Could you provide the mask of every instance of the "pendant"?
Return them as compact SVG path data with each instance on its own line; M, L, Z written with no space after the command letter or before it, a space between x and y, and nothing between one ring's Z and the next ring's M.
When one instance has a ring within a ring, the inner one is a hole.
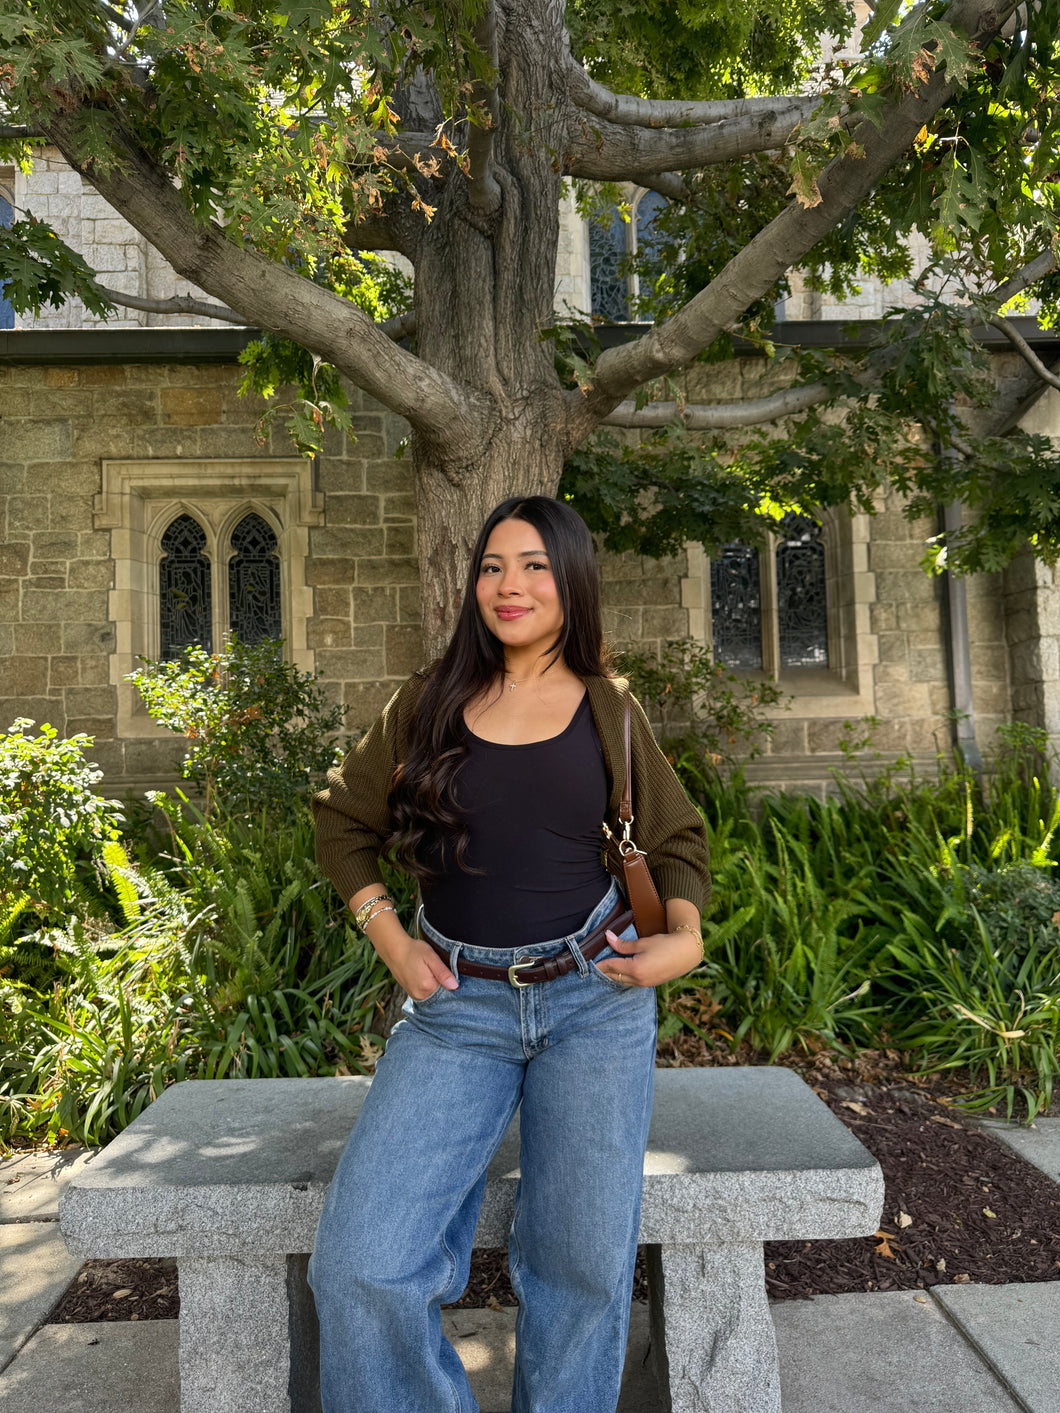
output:
M513 693L516 688L516 683L513 681L509 686L509 691Z

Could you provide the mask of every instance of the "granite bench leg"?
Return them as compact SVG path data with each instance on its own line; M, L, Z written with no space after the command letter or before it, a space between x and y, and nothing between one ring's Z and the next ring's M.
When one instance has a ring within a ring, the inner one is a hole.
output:
M315 1413L319 1413L318 1325L305 1273L308 1257L278 1255L259 1257L182 1258L178 1260L180 1299L179 1342L181 1413Z
M780 1413L780 1385L775 1332L766 1297L763 1249L760 1243L718 1246L648 1245L647 1252L652 1351L658 1385L664 1397L664 1407L672 1413Z

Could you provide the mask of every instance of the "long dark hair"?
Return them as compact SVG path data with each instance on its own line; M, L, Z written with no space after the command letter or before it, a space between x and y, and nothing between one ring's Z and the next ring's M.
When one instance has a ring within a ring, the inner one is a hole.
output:
M548 650L551 666L562 656L570 669L581 678L610 675L610 664L603 640L599 580L592 537L580 515L564 502L541 495L506 499L491 512L481 530L471 556L461 610L449 646L433 668L420 698L406 758L396 777L388 799L393 831L387 849L393 859L425 884L436 880L451 859L465 869L469 832L455 799L454 788L468 751L462 720L465 707L504 671L504 645L487 629L477 606L476 585L489 536L498 524L509 519L522 520L540 533L552 569L563 614L563 626Z

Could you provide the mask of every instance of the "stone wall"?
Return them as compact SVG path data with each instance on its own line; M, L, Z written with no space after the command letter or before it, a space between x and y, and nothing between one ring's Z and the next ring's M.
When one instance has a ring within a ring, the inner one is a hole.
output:
M97 739L93 752L111 783L143 787L172 773L181 743L144 720L132 735L118 731L120 680L116 626L131 612L122 596L129 569L112 558L114 513L104 506L102 464L112 459L185 463L201 477L203 466L242 468L250 501L272 458L291 460L282 427L260 448L253 439L260 404L236 395L241 370L233 365L170 365L0 366L0 730L20 715L51 723L62 733L86 732ZM353 438L331 433L314 473L321 513L309 519L303 578L313 596L304 645L294 644L296 661L320 671L329 697L348 706L350 727L366 725L409 671L420 665L419 586L411 463L393 455L407 428L405 422L353 391ZM680 606L684 557L663 563L626 556L603 559L608 630L618 640L656 645L661 638L688 633L688 612ZM194 513L196 501L190 493L184 507Z

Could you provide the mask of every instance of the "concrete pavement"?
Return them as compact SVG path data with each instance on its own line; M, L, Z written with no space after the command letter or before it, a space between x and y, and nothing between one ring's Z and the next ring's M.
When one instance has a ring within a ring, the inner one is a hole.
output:
M774 1303L785 1413L1060 1413L1060 1281L1036 1284L936 1286L931 1292L892 1292L818 1297L812 1300ZM6 1413L38 1413L41 1407L57 1407L64 1413L179 1413L176 1321L50 1325L44 1324L79 1265L65 1253L56 1222L60 1188L92 1157L70 1149L62 1155L25 1155L0 1161L0 1405ZM445 1311L445 1329L463 1359L484 1413L506 1411L514 1342L514 1311ZM645 1307L634 1305L620 1413L661 1413L664 1407L646 1366L648 1335ZM1060 1179L1060 1120L1040 1120L1033 1130L990 1124L998 1137L1055 1179Z

